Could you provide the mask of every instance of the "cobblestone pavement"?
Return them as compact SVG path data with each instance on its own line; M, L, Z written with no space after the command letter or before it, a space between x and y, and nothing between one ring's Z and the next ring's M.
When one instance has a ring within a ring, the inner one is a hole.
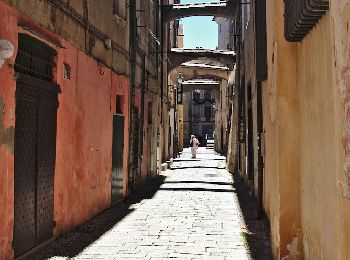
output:
M198 158L191 160L189 150L185 150L181 157L175 160L172 166L172 170L164 171L158 180L158 185L153 182L153 190L144 190L134 196L131 201L113 209L107 211L81 227L35 254L31 259L66 259L70 258L79 259L165 259L169 258L188 259L252 259L248 248L247 233L233 181L232 175L224 169L224 157L200 147ZM116 218L115 216L118 211L125 212ZM258 257L255 259L270 259L268 258ZM96 231L102 228L101 232Z

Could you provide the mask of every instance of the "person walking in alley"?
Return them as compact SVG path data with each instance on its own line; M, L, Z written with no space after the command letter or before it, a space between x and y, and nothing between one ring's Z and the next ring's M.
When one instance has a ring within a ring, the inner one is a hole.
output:
M191 135L190 145L191 147L192 158L196 158L197 151L199 144L199 142L197 138L193 135Z

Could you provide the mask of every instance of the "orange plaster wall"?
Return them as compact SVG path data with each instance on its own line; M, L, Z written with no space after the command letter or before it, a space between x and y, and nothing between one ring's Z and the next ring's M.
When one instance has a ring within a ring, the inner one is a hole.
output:
M14 181L13 175L14 171L14 158L12 148L7 144L0 144L0 259L9 259L13 257L12 249L13 223L13 209L13 199L14 189L13 185ZM15 92L15 82L13 76L13 68L7 64L13 59L7 59L1 69L0 67L0 98L4 106L0 106L0 113L3 113L4 121L4 125L2 127L4 131L15 125L15 102L14 98ZM0 22L1 26L0 35L0 39L4 39L10 41L17 50L17 41L16 18L12 15L15 13L0 0ZM16 53L12 56L15 57Z
M2 27L0 31L0 39L10 40L17 50L17 40L19 29L17 25L19 21L29 24L43 35L56 41L60 39L60 44L65 48L57 48L57 67L56 76L57 82L61 89L57 119L56 160L54 195L54 219L56 223L54 235L80 224L110 205L111 189L112 145L112 121L115 110L116 95L122 95L123 111L125 118L124 141L124 195L126 195L127 177L128 134L129 114L129 101L128 97L129 81L128 77L116 74L108 68L104 67L67 42L31 22L26 18L0 0L0 23ZM14 157L8 146L0 144L0 260L13 258L12 244L14 219L13 211L14 199ZM5 102L5 128L13 126L15 122L15 89L16 83L13 76L13 68L6 64L0 70L0 96ZM63 79L63 62L71 66L71 80ZM51 43L45 42L53 47Z
M61 56L63 60L58 62L63 69L63 63L70 64L72 71L71 80L62 79L61 70L57 73L62 92L59 97L57 140L56 175L55 182L55 215L56 225L55 234L59 234L61 230L67 230L85 221L110 205L111 191L112 137L112 122L115 111L116 94L122 95L123 111L125 116L124 143L124 194L126 194L127 170L128 124L128 78L111 72L111 70L100 65L83 53L65 43L65 48Z

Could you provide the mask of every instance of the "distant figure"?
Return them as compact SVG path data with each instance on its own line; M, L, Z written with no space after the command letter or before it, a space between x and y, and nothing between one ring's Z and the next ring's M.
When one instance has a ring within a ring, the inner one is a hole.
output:
M193 135L191 135L190 145L191 147L192 158L196 158L197 151L199 144L199 142L197 138Z

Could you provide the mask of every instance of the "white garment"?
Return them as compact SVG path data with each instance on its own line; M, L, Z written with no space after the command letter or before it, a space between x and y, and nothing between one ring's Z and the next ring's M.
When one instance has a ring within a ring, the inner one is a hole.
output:
M197 151L199 142L197 138L193 138L191 141L191 148L192 158L196 158Z

